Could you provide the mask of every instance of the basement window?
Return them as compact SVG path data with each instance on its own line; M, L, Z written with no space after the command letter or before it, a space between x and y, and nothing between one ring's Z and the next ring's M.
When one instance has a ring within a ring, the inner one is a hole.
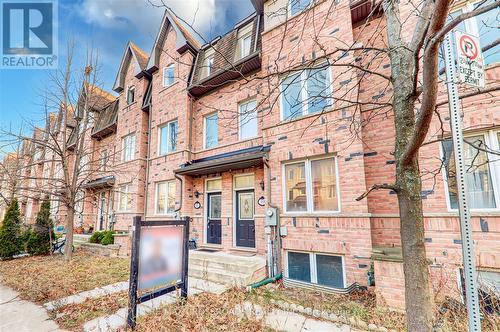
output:
M316 284L329 287L338 288L345 288L345 277L344 260L343 256L325 254L310 252L305 252L287 251L287 264L286 275L289 279L303 282Z

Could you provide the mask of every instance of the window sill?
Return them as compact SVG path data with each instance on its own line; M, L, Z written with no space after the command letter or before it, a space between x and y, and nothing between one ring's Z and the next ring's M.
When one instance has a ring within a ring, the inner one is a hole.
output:
M280 217L286 218L289 217L335 217L340 216L342 215L341 211L335 211L333 212L285 212L281 214L280 213Z

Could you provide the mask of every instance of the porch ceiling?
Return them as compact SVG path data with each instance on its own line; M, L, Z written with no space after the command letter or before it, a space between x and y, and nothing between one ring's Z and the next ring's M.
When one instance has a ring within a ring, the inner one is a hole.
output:
M192 161L183 165L178 169L174 171L176 174L183 175L197 176L198 175L205 175L215 173L221 173L227 171L263 165L263 159L267 154L270 149L270 146L258 146L250 148L217 155Z

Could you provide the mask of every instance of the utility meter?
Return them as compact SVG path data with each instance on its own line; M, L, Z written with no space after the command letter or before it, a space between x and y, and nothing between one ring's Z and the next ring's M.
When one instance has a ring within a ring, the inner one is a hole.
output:
M277 226L278 216L278 209L276 208L268 208L265 213L266 215L266 226Z

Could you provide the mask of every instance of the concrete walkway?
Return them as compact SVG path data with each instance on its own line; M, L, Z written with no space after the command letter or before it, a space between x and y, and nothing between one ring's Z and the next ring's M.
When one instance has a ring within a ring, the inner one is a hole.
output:
M39 332L62 331L54 321L50 320L46 310L42 307L31 302L19 299L19 293L7 287L0 285L0 331L5 332L11 331L22 332L30 332L35 331Z

